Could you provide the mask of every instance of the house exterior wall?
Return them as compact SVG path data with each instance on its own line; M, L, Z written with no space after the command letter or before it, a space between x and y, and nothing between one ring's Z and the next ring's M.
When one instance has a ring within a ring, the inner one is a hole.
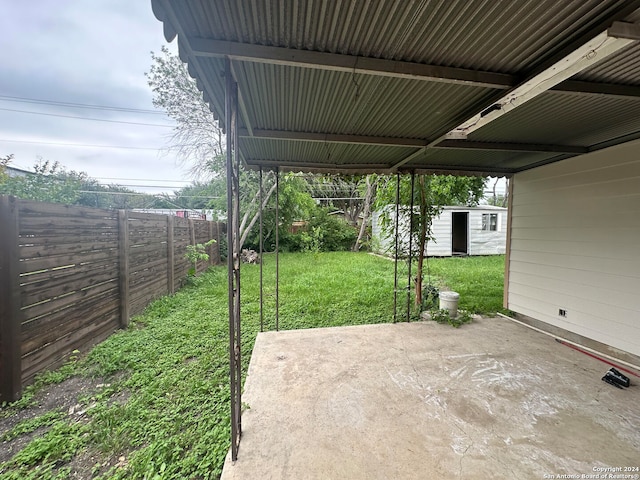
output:
M433 241L428 242L426 249L428 256L452 256L452 212L469 212L468 232L469 236L469 255L487 255L504 254L506 249L506 231L507 209L499 207L484 206L474 207L463 207L447 206L433 222L432 229ZM380 226L380 212L374 212L372 216L372 235L379 245L377 249L378 253L387 254L393 254L394 244L394 239L385 237ZM482 231L482 218L483 214L497 214L497 231ZM407 243L408 221L401 216L400 221L401 243ZM395 216L395 210L390 215Z
M513 187L508 275L507 306L511 310L635 355L640 355L640 173L640 142L632 142L517 174L513 178ZM559 314L559 309L566 310L566 318Z

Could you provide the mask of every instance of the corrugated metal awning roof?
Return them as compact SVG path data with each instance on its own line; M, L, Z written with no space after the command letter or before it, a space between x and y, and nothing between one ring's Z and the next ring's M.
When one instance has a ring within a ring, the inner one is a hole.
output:
M328 0L263 2L236 0L152 0L153 12L164 24L165 35L170 42L177 34L180 54L218 118L224 119L225 58L229 58L241 100L239 148L247 165L297 170L349 172L390 172L403 169L505 175L640 137L640 45L636 41L600 61L594 49L594 64L468 135L465 139L447 140L446 134L494 104L509 91L543 71L620 20L630 22L631 39L638 33L640 1L602 0L543 0L514 2L510 0L426 0L413 2L376 0Z

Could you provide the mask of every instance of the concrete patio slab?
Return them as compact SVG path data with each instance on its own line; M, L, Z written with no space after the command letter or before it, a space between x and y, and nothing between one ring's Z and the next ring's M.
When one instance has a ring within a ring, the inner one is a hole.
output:
M274 479L465 479L637 478L638 471L610 471L604 469L638 469L640 462L640 378L632 376L632 387L622 390L600 381L609 366L560 344L552 338L502 318L481 319L457 329L431 322L388 324L261 333L257 336L242 401L249 406L243 415L243 434L237 463L227 458L222 476L223 480ZM632 475L627 477L600 476L603 472Z

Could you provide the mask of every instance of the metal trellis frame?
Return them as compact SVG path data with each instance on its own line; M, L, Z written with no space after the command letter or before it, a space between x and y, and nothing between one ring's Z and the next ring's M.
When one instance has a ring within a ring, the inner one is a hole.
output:
M398 286L398 271L399 249L398 236L399 238L399 211L400 177L400 173L396 173L396 189L395 208L396 206L395 215L395 227L394 231L395 235L395 244L394 267L394 307L393 322L397 323L397 308Z
M414 203L415 181L415 171L411 171L411 187L409 217L410 218L409 233L408 266L408 274L407 297L407 312L406 314L407 322L410 322L411 306L411 286L412 264L413 233L414 223L413 219L414 217Z
M276 188L275 192L276 196L275 217L275 247L276 269L275 301L275 313L276 331L279 331L279 179L280 175L279 168L276 168L276 176L275 180L276 184Z
M227 238L228 250L227 254L228 274L229 341L230 376L231 412L231 455L234 462L237 458L242 431L241 424L241 390L242 386L241 371L241 340L240 317L240 246L239 223L239 168L237 114L237 85L232 78L230 61L227 57L225 76L226 85L225 96L225 117L227 141L226 150L227 196Z
M260 273L260 305L259 309L260 323L260 332L264 332L264 318L263 309L264 305L263 280L263 255L264 251L263 238L263 170L261 165L259 168L259 251Z

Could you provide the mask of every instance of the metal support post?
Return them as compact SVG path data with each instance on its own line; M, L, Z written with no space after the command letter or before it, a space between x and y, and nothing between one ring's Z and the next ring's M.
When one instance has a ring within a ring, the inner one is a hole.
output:
M411 306L411 286L412 264L413 233L414 223L413 219L414 217L414 203L415 181L415 171L411 171L411 183L410 206L409 213L410 217L409 234L408 270L407 300L407 322L410 322Z
M275 311L276 331L279 331L279 178L280 176L278 167L276 167L276 192L275 223L275 245L276 267L276 275L275 298Z
M260 304L259 308L260 324L260 332L263 332L264 321L263 310L263 253L264 249L263 242L263 170L261 165L259 168L259 251L260 273L260 277L259 281L260 285Z
M239 166L237 124L237 85L232 79L230 60L226 58L226 76L225 117L227 141L226 150L227 198L228 288L229 334L230 380L231 414L231 457L234 462L237 458L241 434L241 342L240 319L240 278L239 193Z
M398 285L398 271L399 249L399 207L400 197L399 199L400 191L400 174L396 173L396 190L395 207L396 205L395 214L395 245L394 268L394 307L393 322L397 323L397 307Z

